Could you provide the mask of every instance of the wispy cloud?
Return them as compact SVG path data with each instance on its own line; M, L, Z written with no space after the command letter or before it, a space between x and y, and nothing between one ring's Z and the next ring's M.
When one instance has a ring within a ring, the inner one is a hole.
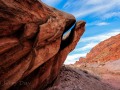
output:
M60 3L62 1L60 0L43 0L41 1L51 6L54 6Z
M98 41L99 42L109 38L112 36L114 36L118 34L120 34L120 29L117 29L113 30L110 32L102 34L97 35L90 37L86 37L81 39L80 42L91 42L89 41L93 42Z
M70 0L66 2L63 7L64 9L70 11L70 13L71 13L77 17L77 18L82 17L84 17L90 14L94 14L91 16L96 15L94 16L98 15L100 18L102 14L103 15L107 13L111 13L110 12L115 10L113 9L120 10L120 0L78 0L80 1L76 0L78 1Z
M90 51L90 49L91 49L95 46L100 42L105 40L111 37L112 36L116 36L114 35L120 34L120 29L115 29L117 30L113 30L113 31L101 34L90 37L81 38L81 39L79 43L82 43L86 42L86 43L83 47L77 48L73 51L75 52L79 52Z
M102 16L101 18L104 19L113 18L111 17L116 17L120 18L120 12L110 12L112 13L108 13Z
M107 22L102 22L94 21L96 22L87 23L86 26L105 26L111 24Z
M96 24L98 26L103 26L111 24L106 22L105 22L101 22Z
M98 11L101 11L101 12L99 12L100 13L103 12L103 11L106 12L107 11L110 9L108 7L110 7L108 4L107 6L101 5L101 6L98 6L87 10L85 9L85 10L77 10L76 12L72 12L72 14L74 14L76 18L82 17L93 13L97 13ZM104 9L107 8L106 10ZM104 10L102 11L102 10Z
M82 52L88 50L92 48L99 43L97 42L91 42L85 45L86 46L79 48L77 48L73 51L78 52Z
M79 60L80 57L85 57L86 55L86 53L82 53L84 54L74 54L67 56L67 58L65 62L65 64L74 64L75 62L75 61Z

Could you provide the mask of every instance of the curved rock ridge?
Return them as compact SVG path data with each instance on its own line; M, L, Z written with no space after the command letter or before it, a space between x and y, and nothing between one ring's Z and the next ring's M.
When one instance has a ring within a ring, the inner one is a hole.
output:
M103 41L97 45L87 54L86 58L80 58L80 60L75 63L78 64L84 62L88 63L93 62L98 62L96 63L102 62L106 62L112 60L116 60L120 59L120 34L119 34L115 36L113 36L110 38L104 41Z
M5 89L14 90L32 90L34 89L41 90L43 89L50 84L55 80L59 72L61 67L65 60L69 52L71 52L75 47L80 38L84 32L85 30L85 23L84 21L80 21L75 23L75 17L71 15L61 11L55 9L46 5L40 1L34 0L0 0L0 90L7 90ZM74 28L70 31L69 36L68 34L64 40L63 37L64 33L68 31L70 27L75 24Z

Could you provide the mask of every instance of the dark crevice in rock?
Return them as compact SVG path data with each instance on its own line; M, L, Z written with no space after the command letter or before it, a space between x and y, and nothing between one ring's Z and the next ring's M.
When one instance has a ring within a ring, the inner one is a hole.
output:
M72 31L71 29L70 31L66 33L66 36L63 36L66 38L62 38L62 40L60 48L61 50L68 46L69 45L70 45L73 40L74 36L74 30L76 26L76 23L73 28L72 27Z
M25 73L31 69L32 69L32 68L34 65L36 55L34 50L31 50L30 54L32 55L31 61L28 68Z
M69 35L71 30L76 26L76 21L75 23L71 25L69 29L64 31L62 36L62 40L63 40Z
M25 24L22 24L24 25L20 25L22 26L12 35L18 38L19 40L22 35L24 31Z
M55 82L56 82L58 78L56 77L53 81L46 86L43 90L46 90L53 86Z
M11 24L11 25L6 26L10 29L8 29L3 25L0 26L0 38L3 37L15 37L19 38L24 29L24 24L14 25Z
M73 27L76 22L75 20L71 20L70 22L69 19L67 23L66 21L67 25L66 24L65 29L63 33L63 35L72 28L72 25Z

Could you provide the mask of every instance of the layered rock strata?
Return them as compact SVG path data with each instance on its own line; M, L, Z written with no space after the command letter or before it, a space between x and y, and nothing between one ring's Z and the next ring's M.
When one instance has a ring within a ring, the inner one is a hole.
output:
M110 38L104 41L103 41L97 45L89 52L85 58L80 58L80 60L75 63L78 64L85 62L86 63L95 63L93 62L101 63L102 61L102 63L113 60L119 60L120 58L120 34L119 34L115 36L113 36Z

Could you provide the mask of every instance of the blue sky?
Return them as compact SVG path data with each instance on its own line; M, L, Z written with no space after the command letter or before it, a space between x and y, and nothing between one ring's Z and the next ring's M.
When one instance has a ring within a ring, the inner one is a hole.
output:
M112 36L116 36L114 35L120 34L120 0L41 0L45 3L60 10L67 12L75 16L77 20L77 21L82 20L86 21L86 30L84 34L78 43L74 51L69 54L65 62L65 64L71 64L75 63L75 61L79 60L80 57L85 57L87 53L91 50L91 48L98 44L100 42L106 39L111 37Z

